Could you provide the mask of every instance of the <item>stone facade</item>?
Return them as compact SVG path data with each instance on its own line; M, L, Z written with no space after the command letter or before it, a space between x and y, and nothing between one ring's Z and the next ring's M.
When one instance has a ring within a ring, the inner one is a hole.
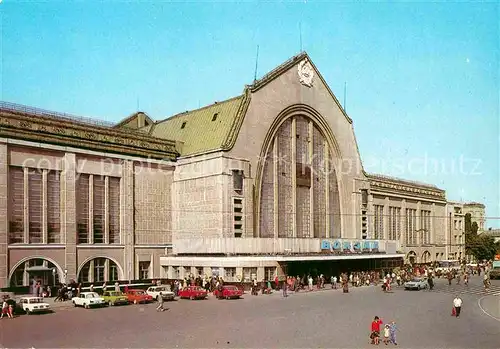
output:
M471 216L471 222L476 222L478 226L478 234L479 234L485 231L485 225L486 221L485 216L485 207L483 204L475 202L469 202L471 203L467 203L463 204L463 207L464 215L470 212Z
M333 260L345 258L405 258L410 262L425 263L460 255L462 245L449 237L462 236L457 228L450 232L448 224L462 215L446 202L444 191L435 186L364 173L351 121L306 54L300 54L246 88L244 94L219 112L211 112L217 105L198 113L196 118L209 117L205 124L226 117L227 133L221 145L205 152L182 155L182 148L207 149L206 143L188 148L186 142L200 141L186 137L182 142L150 136L157 125L142 113L136 113L115 127L94 126L32 109L22 112L10 106L0 109L0 217L0 286L28 284L33 276L42 277L44 282L77 280L87 282L184 277L190 275L219 275L230 281L268 278L286 273L286 261ZM374 254L343 256L333 251L339 242L341 252L352 253L362 245ZM186 125L185 120L172 130L171 135L179 134ZM306 83L297 66L310 68ZM169 126L164 124L157 132Z

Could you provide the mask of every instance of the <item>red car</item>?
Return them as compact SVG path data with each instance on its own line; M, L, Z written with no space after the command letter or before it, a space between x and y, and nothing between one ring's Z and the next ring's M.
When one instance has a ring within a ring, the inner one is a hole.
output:
M222 293L222 297L220 297L219 292L217 289L213 291L214 296L218 297L216 298L235 299L239 298L243 295L243 291L236 287L236 286L229 285L227 286L223 286Z
M202 288L198 286L189 286L179 291L179 297L182 298L188 298L192 300L197 299L206 299L208 294L207 291Z
M144 290L136 289L131 289L133 290L128 290L126 294L127 297L129 302L134 304L141 303L145 303L152 302L153 300L152 296L148 295Z

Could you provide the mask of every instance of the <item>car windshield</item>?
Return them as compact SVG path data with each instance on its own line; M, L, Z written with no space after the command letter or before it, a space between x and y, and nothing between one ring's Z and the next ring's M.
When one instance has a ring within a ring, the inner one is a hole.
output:
M30 303L32 304L37 303L43 303L43 300L40 298L32 298L34 299L30 299L29 302Z
M143 292L145 291L136 291L135 294L140 295L146 294Z
M94 293L90 293L86 295L86 298L96 298L97 296L98 295Z

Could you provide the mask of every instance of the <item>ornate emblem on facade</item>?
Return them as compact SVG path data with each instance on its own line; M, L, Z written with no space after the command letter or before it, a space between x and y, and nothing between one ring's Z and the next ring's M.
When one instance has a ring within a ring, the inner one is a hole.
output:
M299 63L298 67L298 71L299 79L300 83L308 87L312 87L313 83L314 74L314 70L312 66L308 60L306 59L305 59Z

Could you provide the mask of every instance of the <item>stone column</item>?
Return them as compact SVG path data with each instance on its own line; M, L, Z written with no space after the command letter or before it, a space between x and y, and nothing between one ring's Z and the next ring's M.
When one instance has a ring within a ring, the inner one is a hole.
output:
M406 214L406 200L402 198L401 203L400 226L401 232L401 244L404 252L406 252L407 240L406 235L407 237L407 233Z
M77 238L76 211L76 157L74 153L66 153L64 157L63 166L61 177L61 200L62 222L61 228L62 240L65 244L65 268L67 272L65 283L72 279L76 280L77 274L77 248L76 250Z
M429 241L432 245L436 243L434 228L434 222L436 209L435 207L435 203L432 203L431 206L431 211L430 216L431 214L430 221L430 225L429 229L430 231L430 241ZM434 258L431 258L431 259L432 260ZM435 256L431 256L433 257Z
M416 214L416 228L413 229L417 231L417 244L420 248L422 246L423 242L421 238L423 232L421 231L422 227L421 222L422 218L421 211L421 201L418 201L417 203ZM421 256L416 256L419 257Z
M297 236L297 211L298 213L297 206L297 184L296 180L297 178L296 174L297 152L297 144L296 140L297 130L296 119L297 118L293 117L291 127L291 154L291 158L292 164L291 162L292 190L292 204L293 208L292 223L292 235L295 239Z
M8 151L6 143L0 143L0 288L8 286L8 276L9 272L8 263L8 190Z
M124 276L126 280L135 280L134 253L134 242L135 240L134 235L135 231L134 222L135 224L134 215L134 198L135 194L134 192L135 188L134 181L134 165L132 161L125 160L123 164L123 172L122 176L123 188L123 196L121 202L121 216L123 220L123 242L125 247L124 250L124 263L123 267L124 271Z
M388 240L389 238L389 234L392 228L390 220L391 220L389 215L390 213L390 208L389 210L390 202L389 197L385 197L384 201L383 212L383 233L383 240Z

